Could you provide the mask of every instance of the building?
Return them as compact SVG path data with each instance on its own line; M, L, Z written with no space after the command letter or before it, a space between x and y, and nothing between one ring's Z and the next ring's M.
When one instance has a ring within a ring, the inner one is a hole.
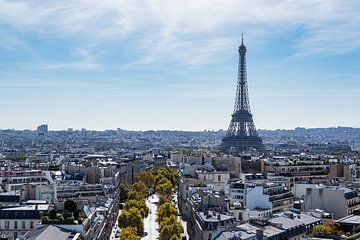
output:
M242 209L247 209L251 210L256 209L260 209L264 210L269 209L273 212L283 211L293 207L294 200L294 196L292 192L283 184L279 182L273 182L263 179L264 180L250 181L230 181L227 183L225 193L229 201L229 209L236 209L236 206L241 206Z
M21 200L45 200L49 203L51 202L55 202L57 198L56 191L56 184L52 178L49 171L35 170L16 170L12 171L0 171L0 183L5 191L10 192L14 192L20 195Z
M48 211L50 205L46 204L34 204L30 205L24 205L13 207L4 208L0 210L0 236L4 239L15 239L24 235L28 231L33 230L41 221L41 216Z
M319 185L306 188L306 193L304 199L304 203L305 211L308 211L312 209L321 209L332 214L334 219L340 219L352 214L355 210L360 209L360 197L357 192L351 189L344 187L328 186L324 186Z
M48 225L46 226L42 226L38 228L29 231L19 239L22 240L33 240L48 239L52 239L55 235L57 240L81 240L80 236L82 236L78 233L75 233L52 225Z
M46 136L48 133L48 125L46 124L44 124L37 127L37 135L40 136Z
M222 214L215 211L214 211L207 210L205 211L196 212L196 223L198 223L194 226L194 239L201 240L211 240L213 235L218 229L218 228L225 227L229 227L233 226L235 222L235 218L233 216L226 214Z
M252 187L248 187L248 190L246 196L246 208L251 209L259 208L262 209L270 209L274 212L282 211L287 210L293 207L294 200L294 196L292 192L285 188L283 185L271 182L264 182L264 183L256 185Z
M275 216L266 221L253 221L237 226L240 230L244 231L248 234L256 234L259 240L265 239L268 240L303 240L308 239L307 234L311 233L313 227L323 222L319 219L305 214L296 214L292 212L285 212L285 213Z

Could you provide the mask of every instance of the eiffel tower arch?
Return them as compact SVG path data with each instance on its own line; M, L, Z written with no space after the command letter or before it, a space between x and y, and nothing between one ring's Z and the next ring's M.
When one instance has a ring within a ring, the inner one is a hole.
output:
M246 48L243 42L243 37L241 44L238 50L239 54L239 60L237 82L237 86L235 102L233 114L230 116L232 117L230 122L229 127L225 136L222 140L221 147L225 152L230 150L241 153L247 152L253 148L261 152L264 148L262 140L258 135L253 119L253 115L251 113L247 83L246 62Z

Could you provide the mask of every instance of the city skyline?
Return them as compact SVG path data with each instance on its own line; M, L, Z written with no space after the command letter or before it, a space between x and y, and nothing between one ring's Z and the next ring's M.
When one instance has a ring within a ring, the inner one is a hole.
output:
M358 80L360 59L360 18L357 13L360 5L357 1L317 1L305 2L277 1L273 4L266 1L212 1L199 3L185 2L173 4L161 1L104 1L100 4L96 1L69 1L41 3L37 1L0 1L0 107L0 129L34 129L42 123L48 123L50 129L113 129L117 128L139 130L157 129L186 130L210 130L227 129L230 114L233 108L237 70L237 49L241 42L241 31L245 34L245 42L248 48L247 63L250 103L258 129L289 129L297 127L327 127L346 126L359 127L360 84Z

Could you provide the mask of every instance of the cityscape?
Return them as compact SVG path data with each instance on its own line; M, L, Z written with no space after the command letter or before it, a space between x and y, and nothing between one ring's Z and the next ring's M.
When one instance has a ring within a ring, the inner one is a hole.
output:
M360 31L347 21L360 24L358 13L360 5L357 1L318 1L301 3L296 1L228 1L169 3L162 1L66 1L62 3L18 0L0 0L0 46L0 136L0 240L293 240L360 239L360 157L359 98ZM331 30L332 46L322 34ZM290 44L300 48L289 54ZM190 42L204 48L200 53ZM223 59L225 54L232 55L231 61ZM291 75L295 81L283 81ZM140 52L141 58L133 62Z

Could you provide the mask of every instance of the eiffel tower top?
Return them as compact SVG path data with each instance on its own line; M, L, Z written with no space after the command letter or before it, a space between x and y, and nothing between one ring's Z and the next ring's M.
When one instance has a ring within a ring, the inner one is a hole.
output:
M244 54L244 56L246 52L246 48L243 42L243 32L242 34L241 41L241 45L239 47L239 54Z

